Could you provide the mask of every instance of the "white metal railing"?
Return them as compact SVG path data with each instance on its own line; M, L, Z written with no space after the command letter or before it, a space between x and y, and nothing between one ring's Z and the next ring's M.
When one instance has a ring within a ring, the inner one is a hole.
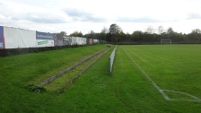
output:
M110 67L109 65L110 70L110 74L112 72L113 62L115 57L117 46L117 44L114 49L109 58L110 62Z

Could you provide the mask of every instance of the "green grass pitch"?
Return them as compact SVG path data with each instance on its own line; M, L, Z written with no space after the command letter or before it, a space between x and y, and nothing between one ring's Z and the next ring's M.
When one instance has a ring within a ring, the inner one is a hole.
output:
M83 57L93 53L106 47L106 45L91 46L78 48L74 48L36 53L0 58L0 101L0 112L3 113L17 112L22 113L79 113L201 113L201 103L199 100L201 97L201 45L197 44L198 45L118 45L112 73L109 73L109 56L112 51L112 49L102 58L77 79L74 84L60 94L56 94L50 91L41 94L39 93L34 93L27 90L27 85L49 76L63 69L67 66L71 65ZM168 101L164 96L165 94L169 99Z

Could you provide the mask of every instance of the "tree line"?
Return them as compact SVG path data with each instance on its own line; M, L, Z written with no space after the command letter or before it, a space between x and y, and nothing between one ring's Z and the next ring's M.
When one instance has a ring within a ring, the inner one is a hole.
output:
M191 33L187 33L189 34L175 32L171 27L166 30L162 27L164 26L159 26L158 29L157 34L156 32L151 25L146 30L145 32L139 30L135 31L132 32L134 33L124 33L122 29L116 24L111 24L109 28L110 29L108 29L104 27L101 31L102 32L97 33L92 30L88 33L84 35L80 32L76 31L70 34L70 36L75 36L91 38L102 40L105 40L110 43L122 43L126 44L151 43L160 43L161 39L171 39L173 43L201 43L201 30L199 29L193 29Z

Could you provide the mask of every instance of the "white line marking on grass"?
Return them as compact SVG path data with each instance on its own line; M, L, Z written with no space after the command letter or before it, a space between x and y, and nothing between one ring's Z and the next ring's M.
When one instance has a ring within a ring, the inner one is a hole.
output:
M171 90L166 90L165 88L165 90L160 88L151 78L140 66L136 63L136 61L131 58L126 51L122 48L122 49L126 55L130 58L134 65L138 67L138 68L144 75L152 84L163 96L165 99L165 100L170 101L190 101L197 102L201 102L201 99L197 97L184 92ZM173 99L168 96L165 92L169 92L179 94L180 94L193 98L191 99Z
M184 98L179 99L175 99L169 98L169 100L174 101L183 101L181 100L186 101L190 101L201 102L201 99L197 97L187 93L179 91L171 90L163 90L163 92L169 92L183 95L187 96L193 99L182 99Z

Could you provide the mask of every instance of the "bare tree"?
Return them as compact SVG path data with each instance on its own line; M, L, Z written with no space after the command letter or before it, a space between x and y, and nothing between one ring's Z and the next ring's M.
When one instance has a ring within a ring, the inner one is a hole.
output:
M164 28L162 27L164 26L159 26L158 29L158 34L161 34L165 32Z
M193 29L192 32L193 33L201 34L201 30L199 29Z
M155 32L155 28L154 30L153 26L148 26L146 30L147 33L152 34Z
M101 31L101 33L107 34L109 32L108 28L104 27Z

